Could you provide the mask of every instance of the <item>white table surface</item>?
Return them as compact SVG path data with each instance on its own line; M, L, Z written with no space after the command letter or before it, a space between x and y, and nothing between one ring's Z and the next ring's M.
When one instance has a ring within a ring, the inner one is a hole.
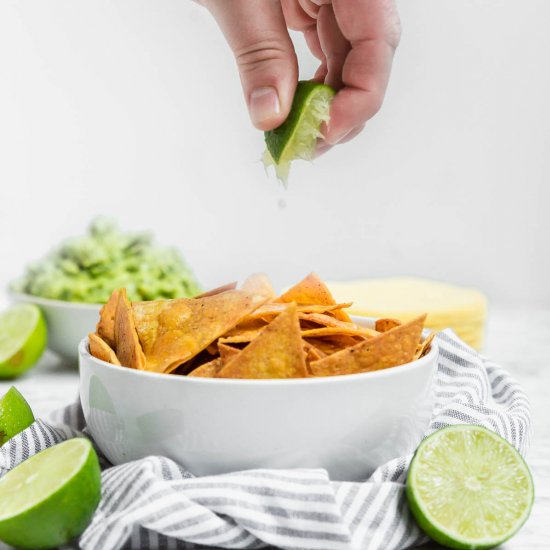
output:
M536 501L530 518L517 536L503 546L502 550L550 550L550 353L550 310L493 309L488 325L488 334L484 353L502 365L521 382L530 397L533 421L533 433L530 451L527 458L535 479ZM36 416L46 417L54 410L74 401L78 391L78 374L76 365L65 364L47 352L44 357L33 371L15 382L17 386L31 404ZM4 393L12 383L0 381L0 396ZM429 544L423 548L440 548L436 545ZM0 543L0 550L7 548Z

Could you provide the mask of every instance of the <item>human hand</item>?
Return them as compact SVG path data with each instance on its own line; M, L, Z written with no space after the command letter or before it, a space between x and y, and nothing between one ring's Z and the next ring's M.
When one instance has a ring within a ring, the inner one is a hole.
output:
M287 28L303 32L311 52L321 62L314 79L334 87L338 91L331 105L331 120L323 132L326 144L321 145L321 149L339 142L347 141L359 133L366 123L380 108L388 82L393 56L400 39L400 23L394 0L202 0L202 4L214 15L236 58L245 97L253 124L260 130L270 130L280 125L288 116L298 78L297 58Z

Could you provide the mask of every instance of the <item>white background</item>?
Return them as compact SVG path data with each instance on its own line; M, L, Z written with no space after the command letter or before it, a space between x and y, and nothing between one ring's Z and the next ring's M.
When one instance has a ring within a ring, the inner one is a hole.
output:
M550 305L550 191L550 3L546 0L403 0L400 5L404 31L385 105L359 138L332 151L313 164L294 165L288 190L265 176L261 163L262 135L249 124L232 56L209 13L188 0L0 0L0 288L65 235L80 233L96 213L116 217L126 229L154 229L160 242L179 246L206 286L238 278L252 271L268 271L281 286L314 269L326 278L414 274L480 286L497 304L535 306ZM302 77L311 77L315 64L298 39Z

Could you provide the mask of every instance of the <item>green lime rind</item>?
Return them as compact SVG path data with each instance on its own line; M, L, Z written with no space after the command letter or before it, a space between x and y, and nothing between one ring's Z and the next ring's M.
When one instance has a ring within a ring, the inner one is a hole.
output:
M334 95L334 90L329 86L312 81L300 81L297 86L290 112L285 122L275 129L265 132L265 139L267 148L273 159L276 163L280 162L286 147L291 142L299 127L304 122L309 122L307 114L312 105L313 100L330 100ZM322 120L313 120L315 126L311 132L316 134L319 130Z
M54 548L67 543L82 533L89 523L99 502L101 492L100 469L97 456L90 442L82 438L76 438L47 449L33 456L10 471L0 481L0 539L9 545L24 549L40 550Z
M283 124L273 130L265 132L266 151L264 155L264 162L265 166L274 165L278 176L285 181L286 179L291 161L297 159L312 160L318 138L322 136L320 129L323 122L329 122L330 103L336 92L331 87L312 81L299 81L297 86L289 115Z
M493 548L512 538L528 519L534 500L534 484L528 466L514 447L495 433L480 426L470 425L455 425L439 430L425 439L417 449L409 470L406 491L409 507L419 526L433 540L446 547L462 550L479 550Z
M31 408L21 393L16 388L12 386L0 400L0 447L10 439L31 425L35 419Z
M47 344L47 328L45 320L39 308L33 304L18 304L0 313L0 378L16 378L34 366L43 354Z

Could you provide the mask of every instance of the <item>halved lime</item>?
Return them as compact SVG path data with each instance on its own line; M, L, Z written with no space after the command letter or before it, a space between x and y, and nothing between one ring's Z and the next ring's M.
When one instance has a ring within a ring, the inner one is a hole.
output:
M273 165L279 179L286 183L291 161L297 159L311 160L315 151L317 138L322 136L320 131L321 123L329 121L330 104L335 92L332 88L326 85L311 81L300 81L297 86L289 115L283 124L274 130L265 132L266 149L263 160L266 167Z
M39 308L32 304L18 304L0 313L0 378L15 378L35 365L46 348L47 340L47 330L45 321Z
M0 446L32 424L34 421L34 416L32 411L26 400L18 390L12 386L0 400Z
M504 439L483 427L471 425L456 425L439 430L424 440L417 449L409 471L406 491L411 510L422 530L435 541L450 548L475 550L495 547L512 537L528 518L534 499L534 489L531 474L521 455Z
M82 533L90 521L100 499L100 470L97 456L90 442L83 438L75 438L49 448L33 456L10 471L0 481L0 540L12 546L25 549L45 549L54 548L68 542Z

